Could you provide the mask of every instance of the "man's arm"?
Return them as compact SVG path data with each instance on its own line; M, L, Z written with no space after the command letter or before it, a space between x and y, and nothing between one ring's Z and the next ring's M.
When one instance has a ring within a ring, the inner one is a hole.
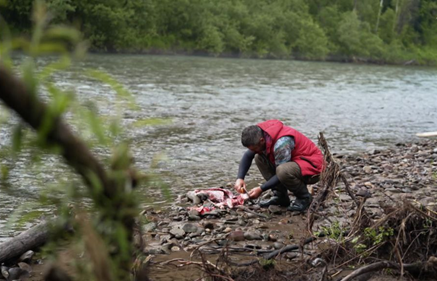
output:
M281 137L275 144L274 151L275 161L276 167L284 163L290 162L292 157L292 151L294 150L295 144L294 138L290 136ZM271 189L281 183L276 175L275 175L266 182L261 186L253 189L249 192L249 196L254 199L260 197L261 193L270 189Z
M254 156L255 158L255 153L250 150L247 150L244 154L240 162L239 167L237 178L237 180L234 186L234 187L239 193L243 193L246 188L246 183L245 185L244 179L247 173L251 166Z
M244 154L240 162L239 167L237 178L238 179L244 179L247 173L251 166L253 160L255 156L255 153L250 150L247 150Z

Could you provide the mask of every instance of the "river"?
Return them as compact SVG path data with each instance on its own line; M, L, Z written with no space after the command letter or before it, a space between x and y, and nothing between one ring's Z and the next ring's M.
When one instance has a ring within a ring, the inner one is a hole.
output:
M115 109L115 92L108 86L91 79L84 74L84 69L96 69L108 72L129 90L135 98L139 111L125 109L121 114L126 131L126 138L130 140L136 165L140 170L149 171L152 160L158 156L162 158L153 170L160 175L170 193L170 197L165 197L161 188L141 188L145 204L168 206L175 204L177 196L193 189L222 186L235 180L239 160L244 150L240 142L241 130L246 126L268 119L278 119L300 131L316 142L318 133L323 131L334 153L347 153L389 147L399 142L417 141L416 132L437 131L437 69L424 67L385 66L293 61L209 58L173 56L108 55L89 55L86 60L75 63L70 70L54 75L54 81L59 87L76 92L80 101L90 100L96 103L102 116L113 116L117 113ZM16 162L8 188L1 187L0 230L0 241L13 234L16 229L5 230L5 225L12 212L20 206L31 206L41 190L41 182L51 183L60 175L68 182L64 166L56 166L57 158L48 157L46 161L53 162L53 170L27 172L23 163L27 161L28 153L16 159L0 159L1 163ZM157 117L172 120L165 124L142 127L129 126L138 120ZM0 130L0 148L10 143L10 128L3 126ZM247 179L253 187L260 179L259 174L252 168ZM53 208L49 206L45 209L50 213Z

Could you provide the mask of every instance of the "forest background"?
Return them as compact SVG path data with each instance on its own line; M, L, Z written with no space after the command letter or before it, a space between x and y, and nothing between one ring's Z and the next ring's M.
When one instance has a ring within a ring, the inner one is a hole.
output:
M437 61L437 0L429 0L246 0L64 0L49 0L47 3L54 23L74 25L81 31L89 42L91 51L98 52L146 53L171 54L208 55L229 57L349 61L403 64L420 64L435 65ZM9 0L4 2L0 10L13 33L25 36L31 34L31 22L32 0Z

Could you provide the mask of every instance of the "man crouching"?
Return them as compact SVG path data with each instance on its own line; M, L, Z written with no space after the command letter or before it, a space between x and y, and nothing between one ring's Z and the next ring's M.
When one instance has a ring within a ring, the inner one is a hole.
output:
M240 162L237 179L234 188L241 193L247 188L244 179L251 165L254 158L257 166L266 181L261 187L257 187L249 191L250 198L255 199L259 197L261 193L267 190L272 189L274 196L269 200L260 203L260 207L267 207L271 205L275 205L286 206L289 211L303 212L308 208L312 200L311 194L308 192L307 184L313 184L318 182L324 165L323 154L313 142L301 133L294 129L284 125L280 120L270 120L251 126L245 128L242 133L242 145L248 148ZM291 191L297 199L290 205L290 201L287 191Z

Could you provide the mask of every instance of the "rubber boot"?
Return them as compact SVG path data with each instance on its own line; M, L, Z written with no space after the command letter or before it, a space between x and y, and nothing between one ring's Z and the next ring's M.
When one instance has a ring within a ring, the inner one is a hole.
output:
M302 212L306 211L309 207L312 201L312 197L310 193L307 190L307 193L296 198L296 200L286 209L293 212Z
M260 207L265 208L269 207L271 205L277 205L281 206L286 207L290 206L290 200L287 193L281 192L278 190L273 190L273 192L274 196L273 196L268 200L259 203L259 205Z

